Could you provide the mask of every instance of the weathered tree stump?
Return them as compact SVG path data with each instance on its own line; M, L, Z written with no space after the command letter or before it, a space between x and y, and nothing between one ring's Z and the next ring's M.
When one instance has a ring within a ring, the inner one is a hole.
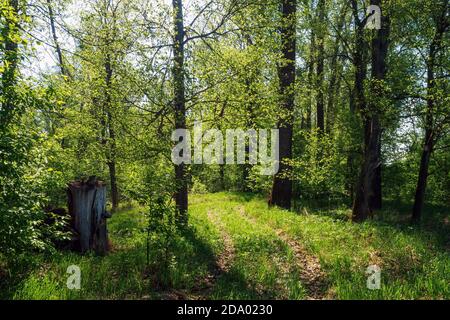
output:
M97 254L104 255L109 251L109 245L106 219L112 217L106 210L106 185L95 177L91 177L86 181L76 181L69 184L68 189L68 206L72 221L72 226L78 235L75 246L80 252L84 253L90 250L94 250Z

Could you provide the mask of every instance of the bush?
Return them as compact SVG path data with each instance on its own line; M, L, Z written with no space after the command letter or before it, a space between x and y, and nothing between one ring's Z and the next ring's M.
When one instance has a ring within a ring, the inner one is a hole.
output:
M33 168L31 153L33 143L30 136L12 130L4 133L0 137L0 251L7 256L13 256L17 253L33 249L44 249L47 245L42 236L42 231L43 221L45 217L43 210L44 196L35 190L34 177L29 174L38 168ZM37 171L34 175L38 175Z
M175 260L173 253L173 249L178 236L178 226L176 222L176 210L170 197L159 195L152 198L149 205L149 210L147 214L148 223L146 228L147 236L147 263L149 270L154 277L155 286L171 286L170 272Z

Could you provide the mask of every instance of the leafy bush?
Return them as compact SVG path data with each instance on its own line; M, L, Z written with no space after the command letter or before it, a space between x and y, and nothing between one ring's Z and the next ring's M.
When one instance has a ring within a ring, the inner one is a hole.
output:
M152 198L149 205L149 210L147 214L148 223L146 228L147 236L147 263L150 273L155 276L154 283L159 286L171 285L170 275L170 270L175 260L173 254L178 234L178 227L176 221L176 211L171 199L163 195L159 195Z
M339 151L333 138L325 133L320 134L316 129L309 132L303 132L303 138L305 142L304 147L300 155L292 161L293 175L294 180L298 182L302 191L302 197L309 198L315 198L345 193L345 166L346 160L343 155Z
M0 246L1 250L5 255L10 256L22 251L33 249L44 249L47 244L42 238L42 232L41 228L44 217L43 206L44 198L35 188L34 181L35 177L30 174L35 170L35 175L38 175L37 168L33 166L31 152L33 144L32 139L29 135L14 131L3 132L0 138Z

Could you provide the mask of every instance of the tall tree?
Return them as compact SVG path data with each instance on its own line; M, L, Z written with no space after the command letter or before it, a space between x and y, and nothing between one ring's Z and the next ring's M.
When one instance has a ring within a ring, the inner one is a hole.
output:
M116 158L116 135L115 131L112 100L111 96L113 71L111 59L111 55L108 51L105 56L104 66L105 72L105 104L104 108L105 118L103 125L104 125L104 133L105 135L104 140L107 147L107 165L109 170L111 189L111 197L113 210L117 209L119 205L119 197L117 181Z
M365 20L361 20L359 17L359 10L357 0L352 0L350 3L354 22L355 34L354 48L352 54L352 61L354 69L354 77L353 88L351 89L350 104L350 112L353 117L358 112L362 113L365 109L366 103L364 92L364 85L367 74L367 62L366 64L367 55L366 48L367 44L364 35L364 30ZM355 181L353 180L353 176L355 173L357 151L352 149L349 153L347 161L349 186L348 186L350 197L354 205L356 198L356 194L364 191L356 189Z
M173 0L172 3L173 8L174 30L173 53L173 82L174 98L173 103L176 129L186 129L186 108L185 85L185 76L184 63L185 59L184 44L184 24L182 0ZM175 200L181 224L182 223L187 221L188 199L188 181L186 164L182 163L175 166L175 178L176 182Z
M369 205L372 210L379 210L382 206L382 179L381 142L382 128L376 128L381 126L379 118L380 109L382 108L382 102L386 95L385 85L384 81L387 73L387 56L389 44L390 26L390 19L386 14L382 14L381 19L381 30L376 30L372 42L372 54L371 69L372 75L371 97L369 107L369 118L366 124L366 140L374 139L375 151L373 149L375 170L372 177L371 182L372 186L369 201ZM372 0L371 4L382 8L382 0ZM370 144L370 141L365 143Z
M372 42L372 79L375 84L371 89L372 98L368 104L365 98L365 105L360 107L364 128L364 144L363 161L356 190L356 195L353 210L353 221L363 221L372 214L373 210L381 206L381 175L379 171L381 164L380 154L381 150L381 134L380 111L377 102L383 95L383 82L386 72L386 60L388 47L389 25L389 20L382 15L382 22L381 29L376 30ZM376 5L381 8L381 0L371 0L371 5ZM362 97L365 92L361 92Z
M55 22L55 17L52 0L47 0L47 7L48 11L50 28L51 32L58 61L59 66L60 68L61 74L65 76L69 76L69 73L65 66L65 63L64 63L62 51L60 45L57 34Z
M317 30L317 67L316 71L317 83L316 82L317 89L316 114L317 126L319 133L323 133L325 130L325 116L324 87L324 78L325 76L324 71L325 49L325 43L326 11L326 5L325 0L319 0L317 8L318 12L318 17L316 26Z
M376 31L376 33L372 40L372 84L370 93L371 97L369 108L370 112L374 114L374 117L378 117L378 113L379 113L386 95L386 84L384 83L387 71L387 56L389 47L390 25L390 20L386 13L381 15L381 29ZM372 151L376 154L376 160L377 165L372 180L372 193L369 200L369 206L374 210L378 210L382 208L381 171L382 167L381 154L381 142L382 128L373 130L379 135L372 138L377 142L376 150ZM380 125L379 119L374 119L375 123L366 122L366 136L373 125ZM374 0L370 3L382 8L382 0Z
M123 135L123 131L118 133L119 123L125 121L127 115L122 111L126 101L127 83L120 70L127 67L125 61L126 53L133 41L130 24L123 23L130 13L128 1L99 0L92 2L93 10L87 12L80 31L71 31L77 35L81 44L79 55L83 57L81 61L82 69L82 74L76 76L91 84L84 90L90 100L80 109L80 113L91 116L96 126L93 130L99 143L105 159L104 163L108 171L112 207L115 211L119 205L118 162L117 149L118 141ZM75 77L69 81L69 85L76 80ZM82 151L83 141L78 141ZM103 169L99 173L103 175Z
M341 35L345 20L346 16L347 8L345 4L344 4L341 9L339 14L337 18L336 31L336 37L333 48L333 52L331 57L330 68L330 77L328 87L327 107L326 112L326 132L331 135L334 124L335 120L336 109L335 111L336 103L338 96L338 90L340 86L340 81L341 77L340 74L342 71L339 67L339 60L338 58L340 50L341 42Z
M439 53L443 52L445 48L442 44L445 33L448 32L449 24L448 10L449 8L448 1L444 0L439 2L439 11L435 19L435 32L428 51L428 58L426 62L427 76L427 92L425 116L425 133L422 152L418 179L415 196L412 218L413 222L418 222L421 220L427 184L430 160L436 143L439 136L438 128L442 127L435 118L436 108L438 103L437 98L439 95L437 94L436 77L435 73L437 65L437 60ZM447 118L443 121L449 121Z
M307 16L311 23L310 34L309 48L308 59L307 84L307 88L308 98L306 104L306 115L303 116L302 121L302 129L310 130L312 127L312 123L313 97L314 87L313 80L315 79L314 74L314 69L316 64L315 60L316 48L316 37L314 19L311 14ZM313 11L314 7L314 1L311 1L310 7L309 11Z
M280 171L274 178L271 196L271 204L287 209L291 209L292 191L292 180L290 176L291 165L288 163L292 158L293 128L293 116L295 95L294 88L296 73L296 67L295 63L296 53L296 0L281 0L281 13L282 19L280 31L282 60L279 64L278 68L280 105L282 113L278 123L280 144L279 152L280 166Z

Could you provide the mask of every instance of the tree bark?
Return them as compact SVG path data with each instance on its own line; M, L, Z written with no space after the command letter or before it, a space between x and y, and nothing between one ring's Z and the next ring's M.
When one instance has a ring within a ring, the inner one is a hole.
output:
M447 18L448 8L448 1L442 1L442 10L440 15L436 22L436 31L430 46L427 64L427 103L425 125L425 130L424 145L421 158L418 181L416 189L415 198L413 209L412 218L413 223L419 223L422 217L422 212L425 200L425 196L427 184L430 159L432 155L436 139L434 129L435 95L435 74L436 60L439 50L442 49L442 44L443 36L449 26L449 23Z
M279 152L280 158L280 172L274 178L271 196L269 203L286 209L290 209L292 200L292 180L290 177L291 166L286 161L292 160L293 121L294 101L295 96L294 89L296 70L295 62L296 50L296 0L282 0L282 23L281 32L282 52L283 60L278 67L279 85L279 90L281 101L282 116L278 123L280 143L280 148Z
M70 183L68 189L68 207L72 220L71 224L77 235L76 243L73 248L83 253L93 250L98 254L102 255L107 253L109 249L109 245L106 219L111 216L106 210L106 186L94 177L90 177L88 181L79 181Z
M354 84L350 98L350 111L353 117L358 112L360 112L366 108L366 103L364 93L364 82L366 79L367 70L366 59L366 53L365 49L367 45L364 36L364 28L363 21L360 20L358 16L358 6L356 0L351 1L352 10L355 26L355 48L353 54L353 63L355 71L354 78ZM348 189L350 198L353 204L356 200L356 195L357 191L356 187L358 183L353 177L357 175L356 163L356 159L358 151L356 150L350 150L347 161L348 173Z
M365 50L366 46L366 42L364 38L364 22L359 19L358 12L358 6L356 1L352 0L351 2L356 31L355 50L353 58L355 69L355 79L353 91L353 96L351 104L352 111L359 111L362 116L366 111L366 101L364 91L364 82L366 78L367 71L366 58L366 54ZM364 144L364 158L355 190L355 195L353 207L353 221L363 221L371 214L369 206L368 197L371 185L370 182L371 165L372 161L367 158L370 154L369 149L374 147L368 145L369 140L367 138L367 130L365 130L365 140L367 143ZM354 160L354 155L350 154L349 163L353 164ZM366 129L370 129L365 120L363 120ZM377 125L373 128L376 129Z
M373 83L371 92L372 98L369 107L369 117L368 126L379 125L381 124L378 118L371 124L370 116L379 117L380 111L377 102L383 99L385 95L384 82L387 71L387 62L386 62L389 44L390 26L390 21L388 17L383 14L381 18L382 27L379 31L378 29L372 41L372 77ZM369 136L368 139L374 139L377 145L374 151L376 154L374 158L378 165L376 167L372 179L371 196L370 194L369 204L372 210L379 210L382 206L382 183L381 148L381 138L382 132L381 128L378 128L372 132L379 134L376 136ZM371 4L382 7L382 0L371 0ZM366 132L368 132L370 128L366 128Z
M433 149L433 134L432 130L427 129L426 131L424 145L421 158L419 173L418 181L415 194L414 206L413 207L412 221L415 223L419 223L422 217L422 212L424 204L428 177L429 165Z
M175 33L173 49L174 53L173 66L174 100L175 129L186 129L185 83L184 66L184 25L182 0L173 0L172 2L174 13L174 35ZM180 223L187 223L188 197L188 185L187 168L186 164L183 163L175 166L175 178L176 182L175 199L177 209L179 216Z
M328 93L326 115L326 122L325 129L328 134L332 134L335 117L335 104L336 106L335 100L338 93L338 89L340 84L338 78L338 57L340 46L340 37L341 36L337 35L334 45L333 54L331 59L330 68L331 71L328 89ZM346 6L344 6L340 13L337 24L336 29L339 34L342 30L344 25L346 13Z
M316 114L317 127L320 134L324 133L325 129L325 121L324 98L323 84L324 82L324 47L325 35L324 28L326 24L325 21L325 0L319 0L318 5L318 21L317 44L317 67L316 72L317 80L316 85L317 89Z
M116 165L116 137L115 132L113 115L111 94L112 86L112 81L113 71L111 63L111 57L108 52L105 59L105 72L106 76L105 81L106 84L105 97L106 104L105 109L106 117L107 119L106 130L108 137L106 145L107 145L107 165L109 169L110 180L111 186L111 195L113 211L117 209L119 205L119 198L117 182Z
M306 117L302 126L302 129L311 130L312 126L312 117L313 95L313 82L314 76L315 58L316 42L315 38L316 38L313 28L312 27L310 36L309 59L308 74L307 79L309 100L306 107Z

